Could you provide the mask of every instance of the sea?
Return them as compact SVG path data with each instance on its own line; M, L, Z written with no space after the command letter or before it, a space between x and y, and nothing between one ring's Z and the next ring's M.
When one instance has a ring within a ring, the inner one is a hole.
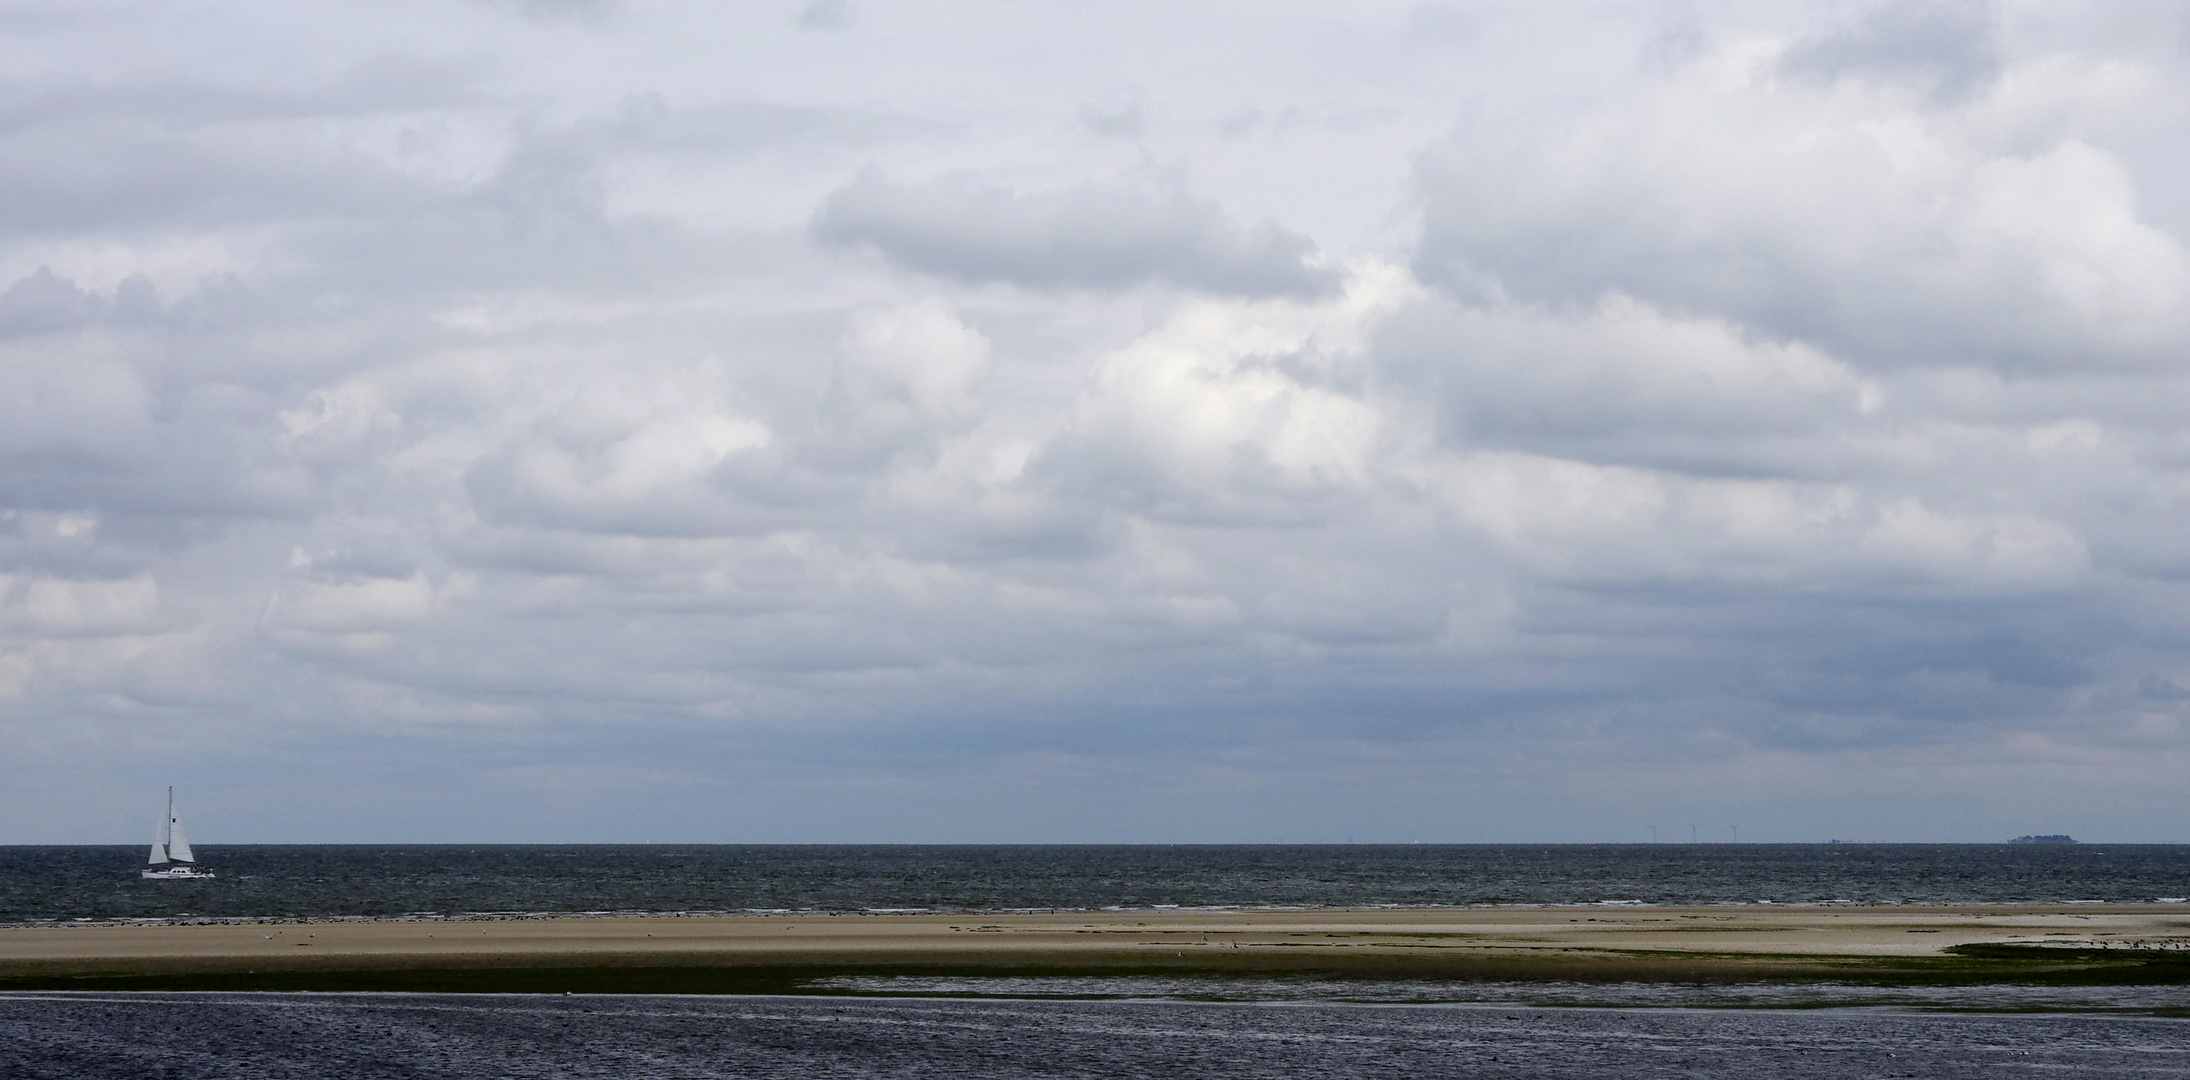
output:
M2190 1043L2181 1020L2063 1014L1939 1014L1888 1012L1255 1004L1149 1001L497 996L210 994L0 996L0 1077L138 1078L618 1078L1230 1078L1425 1077L1602 1080L1606 1078L1932 1078L2181 1077L2190 1075Z
M1877 987L1853 983L1617 984L1392 981L1254 977L982 978L849 976L815 982L800 996L0 992L0 1078L157 1077L1536 1077L2190 1077L2190 986ZM0 924L814 912L1264 909L1534 905L1991 904L2182 904L2190 927L2190 846L1645 844L1639 845L988 846L428 845L201 846L199 856L221 876L209 881L141 881L138 847L0 847Z
M2190 845L1892 845L1818 844L1086 846L665 845L200 845L198 855L220 875L211 881L146 881L137 876L144 848L113 846L0 847L0 923L121 919L402 917L502 914L1101 910L1174 907L1255 909L1600 904L1853 904L2172 903L2190 898Z

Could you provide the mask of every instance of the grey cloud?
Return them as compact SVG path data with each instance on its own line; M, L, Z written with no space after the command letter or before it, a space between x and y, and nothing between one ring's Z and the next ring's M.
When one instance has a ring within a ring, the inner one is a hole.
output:
M281 120L325 119L492 105L494 99L481 88L478 70L466 65L385 54L343 68L329 77L296 88L276 88L204 78L148 77L57 83L50 81L0 83L0 130L14 132L43 127L79 128L145 122L171 128Z
M553 127L529 118L521 122L518 145L509 161L553 147L565 152L600 157L638 152L668 154L747 153L785 145L814 144L866 145L897 135L932 132L934 125L909 117L888 113L747 101L678 107L657 92L627 94L612 109Z
M98 314L100 305L97 297L54 275L49 267L40 267L35 273L16 282L0 293L0 335L28 334L73 329L83 326Z
M297 156L273 138L195 140L151 127L123 127L86 139L39 132L7 140L8 164L0 167L0 231L16 237L126 232L186 221L206 228L324 214L358 215L390 211L412 202L415 185L368 161Z
M1597 642L1596 661L1569 665L1547 657L1540 681L1569 680L1567 698L1523 694L1509 707L1554 716L1606 706L1635 717L1690 708L1700 698L1733 706L1727 715L1641 720L1643 729L1708 726L1760 745L1810 750L1852 739L1866 747L1956 745L2006 725L2045 725L2103 683L2092 662L2122 629L2101 609L2075 602L2039 605L2020 599L1945 605L1860 591L1719 589L1625 586L1598 592L1551 592L1529 597L1542 634L1571 634ZM1682 644L1662 651L1648 642L1675 639Z
M148 282L128 278L110 292L95 292L42 268L0 295L16 333L0 340L0 504L18 508L92 515L100 544L135 536L140 557L215 521L293 517L318 501L311 472L280 450L274 419L286 390L325 371L281 351L279 320L271 319L263 300L218 279L163 305Z
M687 229L657 214L618 215L611 210L611 189L634 167L680 170L695 164L802 147L872 144L919 128L901 118L850 111L780 107L755 102L675 110L657 95L634 95L607 109L563 124L525 115L510 122L508 147L482 175L463 183L406 181L395 195L402 213L361 214L333 205L284 234L299 263L299 286L370 294L384 301L549 286L606 297L643 284L671 291L699 288L703 282L758 273L805 245L795 232L727 237L715 231Z
M1094 503L1114 512L1172 524L1220 528L1312 528L1364 511L1368 504L1363 492L1335 479L1321 483L1292 475L1272 461L1266 449L1247 440L1231 446L1220 460L1202 468L1182 469L1159 452L1135 444L1129 431L1097 429L1057 440L1030 467L1030 478L1067 498L1068 505Z
M1133 140L1142 139L1148 132L1148 122L1145 104L1140 94L1135 93L1121 102L1083 107L1080 113L1081 124L1088 130L1102 137Z
M359 224L339 220L303 237L315 260L357 280L393 269L385 284L497 288L539 280L614 291L664 273L660 285L740 266L749 269L775 261L787 241L761 235L725 245L723 237L685 230L657 216L611 221L609 193L613 173L640 163L682 168L689 163L831 147L869 146L911 134L932 133L932 125L890 114L745 102L675 109L658 93L628 95L609 109L562 124L524 115L512 123L510 145L491 173L466 188L426 190L406 215ZM411 269L428 263L435 273L421 280Z
M1232 127L1288 137L1178 146L1207 191L1152 171L1076 188L846 176L866 157L921 175L1089 176L1133 152L1060 125L1146 32L1097 11L1081 25L1099 69L990 70L857 33L749 55L778 100L675 103L628 86L720 87L719 52L640 49L620 19L544 29L488 16L466 25L490 53L552 36L566 67L340 63L371 47L333 37L271 65L296 96L125 72L105 89L30 77L9 93L0 249L0 820L90 822L181 768L283 806L218 835L266 839L332 783L356 784L300 838L633 839L656 813L698 839L1041 839L1172 839L1186 816L1215 839L1320 837L1354 800L1385 800L1424 839L1535 837L1529 814L1621 822L1690 802L1775 808L1777 836L1811 838L1821 811L1889 819L1928 798L2102 811L2119 836L2168 838L2190 733L2184 424L2170 239L2139 222L2132 197L2159 174L2068 120L1999 133L1929 88L1964 55L1936 34L1909 60L1860 17L1837 45L1684 53L1633 69L1651 26L1515 8L1479 28L1501 44L1464 69L1392 41L1396 9L1328 35L1278 15L1225 44L1227 73L1148 71L1150 101L1270 104ZM580 815L493 784L585 775L594 765L703 782ZM1440 131L1463 100L1470 118L1419 161L1420 248L1388 238L1402 132ZM646 12L766 45L797 34L790 4ZM1025 31L940 8L931 26L983 57ZM1575 55L1606 59L1583 104L1539 72ZM2121 111L2029 80L2033 111ZM1351 250L1226 215L1251 203ZM1515 103L1517 138L1475 126L1477 103ZM1331 73L1332 97L1290 99L1304 62ZM436 821L408 797L429 788L469 793ZM1982 816L1933 840L2012 836ZM2014 42L1972 38L2020 76ZM86 35L77 55L110 57L111 35ZM1908 138L1889 162L1863 134Z
M529 20L548 24L568 22L598 24L608 19L623 7L623 0L471 0L476 4L508 12Z
M902 116L744 101L676 110L657 94L631 95L608 110L560 124L517 116L508 153L476 184L412 173L386 160L296 139L294 126L306 120L359 122L425 108L462 110L487 104L460 69L392 59L356 67L330 84L290 95L203 83L130 82L16 95L13 129L0 135L0 232L25 237L142 231L191 223L206 229L260 222L312 222L322 231L292 235L292 243L334 240L347 222L371 222L369 232L383 235L391 221L414 233L409 243L437 246L422 230L455 239L457 264L489 257L505 244L481 246L462 219L468 205L492 207L511 227L544 243L599 244L605 196L602 171L612 163L648 155L702 157L792 145L869 145L924 128Z
M1218 132L1228 138L1238 138L1247 136L1264 127L1269 118L1262 108L1254 106L1243 106L1227 114L1217 124Z
M606 220L607 191L602 172L620 144L662 107L657 100L631 99L612 119L583 121L563 129L543 130L527 123L520 131L513 147L492 178L473 193L478 200L507 215L517 235L552 249L577 250L593 258L615 242Z
M1193 196L1175 181L1088 185L1059 191L1028 193L962 178L945 178L918 184L896 183L872 169L827 197L812 227L817 238L832 244L870 247L906 268L959 280L1007 282L1031 288L1121 288L1159 281L1213 293L1250 296L1319 296L1336 290L1337 271L1313 264L1314 243L1267 220L1245 228L1228 219L1214 200Z
M1800 76L1831 79L1854 75L1916 81L1944 99L1963 99L1996 78L2001 68L1994 41L1994 16L1988 0L1889 0L1870 9L1854 25L1795 46L1781 59L1785 70Z
M810 0L799 11L797 22L802 28L820 30L839 30L850 26L858 13L856 7L850 0Z
M982 494L967 501L971 504L924 514L890 511L899 525L892 538L892 549L914 559L969 566L991 566L1041 564L1079 566L1120 550L1125 540L1126 521L1100 506L1063 498L1037 487L1032 490ZM1021 639L1021 645L1033 651L1033 642Z
M17 34L58 34L65 31L96 26L109 14L89 5L44 5L33 2L8 4L0 7L0 27Z
M857 110L792 106L766 102L739 103L670 109L656 118L645 149L668 153L748 152L801 144L866 146L894 138L935 133L937 125L907 115Z
M1401 311L1378 331L1376 371L1388 390L1434 410L1440 437L1453 447L1515 449L1592 462L1637 465L1705 476L1820 478L1843 476L1853 464L1846 440L1864 424L1865 386L1855 373L1812 351L1751 338L1724 324L1685 322L1629 304L1606 304L1593 311L1497 306L1467 308L1436 300Z
M465 473L465 490L472 507L491 525L508 528L539 528L632 537L713 537L757 534L787 527L841 504L851 492L798 476L773 455L764 455L751 469L741 455L716 467L732 478L751 470L766 478L768 491L754 499L751 485L726 484L720 493L705 486L668 485L658 489L619 491L611 487L614 464L606 459L607 447L569 447L527 442L484 457Z
M1403 22L1403 33L1409 39L1442 44L1465 40L1475 34L1482 19L1478 13L1450 3L1422 3L1408 10Z
M250 222L371 215L417 205L432 187L359 153L297 141L296 126L309 121L359 120L425 109L477 106L484 102L462 67L386 57L348 66L334 77L289 92L213 81L142 77L91 83L14 85L0 114L0 231L19 236L116 233L193 223L203 228Z

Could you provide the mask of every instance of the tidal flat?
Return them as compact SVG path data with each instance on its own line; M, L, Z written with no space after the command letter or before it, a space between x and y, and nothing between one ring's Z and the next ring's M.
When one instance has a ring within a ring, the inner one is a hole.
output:
M1219 980L1297 978L1406 982L1783 984L1810 982L1887 986L2169 986L2190 984L2190 913L2178 905L1892 907L1755 905L1696 907L1627 906L1279 911L1207 910L1025 913L261 920L26 925L0 928L0 990L142 990L752 994L885 992L892 979L957 979L955 994L977 993L983 980L1163 977Z

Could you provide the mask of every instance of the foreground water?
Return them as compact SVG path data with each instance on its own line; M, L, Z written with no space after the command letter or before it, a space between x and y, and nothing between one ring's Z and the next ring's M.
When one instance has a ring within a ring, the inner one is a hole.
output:
M985 846L349 845L200 847L201 857L221 875L212 881L143 881L136 876L143 850L124 847L0 847L0 921L177 917L325 917L494 912L672 912L1081 909L1124 907L1341 907L1640 902L1671 904L1777 903L1959 904L2177 901L2190 895L2190 845L1662 845Z
M2182 1021L2088 1016L1933 1015L1895 1012L1536 1009L1505 1007L1190 1004L1166 1002L884 1000L880 999L188 994L0 995L0 1074L13 1078L188 1077L212 1080L314 1076L443 1078L796 1076L801 1077L1182 1077L1279 1078L1398 1076L1573 1078L1849 1078L2178 1077L2190 1075L2190 1029Z

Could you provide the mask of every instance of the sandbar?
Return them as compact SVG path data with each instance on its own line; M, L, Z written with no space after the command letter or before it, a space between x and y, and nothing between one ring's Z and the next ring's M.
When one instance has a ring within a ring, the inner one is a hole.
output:
M0 989L90 988L659 990L681 992L781 991L838 974L1290 974L1372 978L1663 981L1826 978L1910 982L2190 982L2190 908L2175 905L1755 907L1585 907L1333 910L1181 910L988 914L808 914L737 916L548 917L113 924L46 924L0 927Z

